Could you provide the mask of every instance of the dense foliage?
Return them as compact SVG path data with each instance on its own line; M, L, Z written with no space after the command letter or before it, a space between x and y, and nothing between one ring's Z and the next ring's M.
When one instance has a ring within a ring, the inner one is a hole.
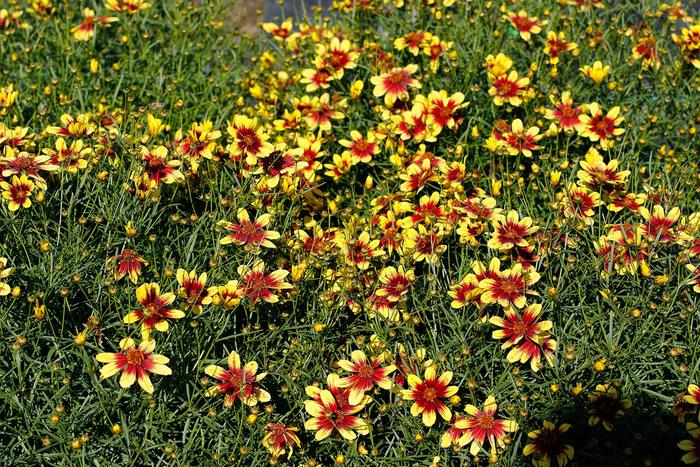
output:
M262 24L259 35L239 37L229 19L230 2L200 0L12 1L0 13L0 330L0 447L8 465L264 465L457 465L470 463L512 465L668 465L700 459L700 333L700 180L697 127L700 122L700 22L680 3L601 1L336 0L328 18Z

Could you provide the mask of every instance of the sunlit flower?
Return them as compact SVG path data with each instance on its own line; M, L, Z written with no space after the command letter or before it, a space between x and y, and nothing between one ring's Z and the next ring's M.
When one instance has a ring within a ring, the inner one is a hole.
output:
M505 103L515 106L520 106L527 93L527 87L531 81L526 77L519 77L517 71L513 70L509 74L496 77L491 82L492 86L488 92L494 98L494 105L501 106Z
M622 134L626 131L618 126L624 121L624 117L620 116L620 107L613 107L605 115L597 103L593 102L589 107L590 116L584 114L580 116L583 126L583 130L580 136L587 137L592 141L599 143L603 149L608 149L612 147L614 143L613 138Z
M167 357L153 353L156 344L154 339L145 339L137 346L132 338L125 338L120 341L119 346L122 352L116 353L101 353L96 356L97 361L106 365L101 368L100 373L101 378L108 378L122 371L119 381L121 387L128 388L136 381L146 393L153 394L154 388L148 373L163 375L172 375L172 370L165 365L170 361Z
M486 449L485 442L487 441L493 452L497 446L504 447L507 433L518 431L518 425L514 420L496 419L495 416L498 408L494 396L488 396L484 403L483 410L481 410L475 406L470 404L466 405L465 410L467 416L455 423L455 427L466 431L459 442L460 446L470 445L470 455L477 455L481 449Z
M243 265L239 266L238 273L242 276L241 285L245 297L253 304L261 300L270 303L275 303L279 301L279 297L275 293L275 291L294 288L292 285L284 281L289 272L283 269L279 269L269 273L266 272L265 264L262 260L258 260L250 267Z
M351 140L347 140L343 139L339 140L339 144L347 149L354 161L369 163L372 159L372 157L380 153L380 147L375 135L371 130L367 132L367 136L365 139L360 132L356 130L352 130L350 134Z
M517 13L511 12L506 15L506 17L512 26L516 29L523 40L528 41L531 39L531 34L537 34L541 32L541 26L547 23L546 21L540 22L537 17L529 17L526 11L521 10Z
M589 407L588 412L589 416L588 425L594 426L602 422L603 427L608 431L611 431L615 421L624 415L624 409L628 409L632 406L632 402L628 399L620 399L616 388L608 385L597 385L594 392L588 395L589 401Z
M275 240L280 238L280 234L275 231L264 229L270 222L271 218L270 214L266 213L262 214L252 222L246 209L242 208L238 210L237 217L238 223L233 223L226 221L221 221L216 224L226 229L231 233L220 239L220 243L224 245L232 243L249 247L255 247L260 246L268 248L276 248L275 244L270 240Z
M204 305L208 305L212 303L214 292L216 288L212 288L206 289L207 273L203 272L197 276L196 270L188 271L180 267L175 274L180 288L177 293L184 301L184 306L192 310L196 313L201 313Z
M47 186L45 180L39 172L45 172L50 173L58 170L59 166L53 163L49 155L41 155L31 154L25 151L18 151L10 147L6 147L4 156L0 156L0 180L3 177L9 177L16 175L26 174L40 189L46 190Z
M513 62L509 57L502 53L498 53L495 57L492 55L488 55L486 59L486 67L488 71L489 80L493 81L494 79L505 75L512 66Z
M480 298L484 304L497 303L502 307L507 309L513 307L520 309L526 305L526 294L537 294L529 287L540 279L540 275L533 270L527 271L523 271L522 264L515 264L512 268L497 272L496 278L485 278L479 282L479 288L484 290Z
M379 240L371 240L369 233L364 230L357 239L348 239L346 235L342 234L336 237L335 242L342 252L347 264L356 267L360 270L365 270L369 268L371 259L376 257L385 255L385 252L379 248Z
M312 417L305 422L304 426L306 430L316 431L315 438L318 442L326 438L336 431L346 440L355 440L358 434L369 434L369 423L355 414L363 409L370 398L365 396L358 404L349 403L350 390L339 387L339 377L333 373L327 377L328 389L324 389L314 386L306 386L306 394L313 400L305 400L304 405L307 413Z
M234 140L229 147L229 151L236 161L242 158L250 166L256 165L259 159L267 157L274 147L268 142L268 136L262 129L256 119L251 119L245 116L238 115L227 125L227 130Z
M520 119L515 119L512 123L510 130L503 134L503 143L509 155L514 156L522 153L526 157L532 157L532 151L541 148L537 143L544 136L539 134L540 130L536 125L525 130L523 123Z
M646 207L642 207L638 210L641 215L648 223L640 227L642 233L650 242L665 242L674 241L677 237L677 233L674 227L680 216L680 208L674 207L666 213L661 205L654 205L651 214Z
M522 313L522 318L517 311L507 311L504 318L493 316L489 321L501 329L492 332L493 339L508 339L502 346L503 349L511 349L507 355L507 360L512 363L518 362L523 363L530 361L530 365L533 371L538 372L542 366L541 359L543 355L549 364L553 364L553 352L556 348L556 342L548 336L553 325L551 321L537 321L542 311L542 304L531 304Z
M580 107L574 105L568 90L562 93L560 101L554 103L555 109L547 109L545 113L545 118L555 121L561 129L568 133L575 131L581 132L585 128L581 120L581 111Z
M584 75L592 80L597 84L600 84L610 72L610 66L608 65L603 66L603 64L599 61L595 61L592 66L587 65L583 66L580 70Z
M32 191L35 187L35 183L28 179L27 174L23 174L18 177L17 175L12 176L10 182L0 181L0 188L2 191L2 197L7 201L9 210L13 212L18 210L20 207L25 208L31 207L32 203L31 199Z
M175 295L172 293L160 293L160 286L156 283L147 283L139 286L136 290L136 297L142 308L129 313L123 318L124 323L130 324L141 321L142 332L148 336L153 328L160 332L164 332L168 330L169 326L167 319L179 319L184 317L185 313L179 310L170 308L170 306L175 300Z
M384 96L384 101L387 106L392 106L397 99L404 100L408 99L408 88L421 88L420 82L410 76L418 71L418 66L413 63L402 68L394 68L390 71L377 76L373 76L370 80L374 87L373 96L380 97Z
M551 422L544 420L542 428L531 431L527 434L529 439L523 450L524 456L532 456L533 464L537 467L549 467L554 460L559 467L565 466L574 456L574 448L569 444L567 444L566 434L571 428L570 424L564 423L558 426Z
M61 126L50 126L45 129L46 133L54 135L76 138L81 138L90 135L95 131L96 127L89 114L79 114L74 118L68 114L64 114L60 116Z
M220 304L227 308L232 308L239 304L240 299L244 297L245 293L244 289L239 284L237 280L230 280L225 285L216 287L217 300L221 303Z
M559 63L560 55L565 52L569 52L577 49L577 44L574 42L567 42L565 33L563 31L558 33L549 30L545 43L544 51L549 57L549 63L552 65L556 65Z
M107 261L109 264L113 264L114 272L114 281L120 281L123 277L128 276L133 285L137 283L138 279L141 274L142 266L149 264L144 259L134 251L130 249L124 248L121 253L117 254L114 258L110 257Z
M248 406L255 406L259 402L264 403L270 401L271 397L269 393L257 385L268 373L261 373L257 374L258 366L257 362L251 361L247 363L242 367L240 357L237 352L233 351L229 355L227 360L228 370L216 365L209 365L203 370L207 375L219 381L219 382L207 389L206 394L208 396L224 395L224 406L228 407L234 404L238 400Z
M438 264L440 257L447 249L447 245L443 244L443 240L444 234L442 229L435 230L426 228L423 224L419 224L417 229L411 228L405 230L403 234L404 240L403 245L407 251L412 252L412 259L416 262L420 262L424 261L433 265Z
M601 205L600 195L596 192L593 192L588 189L571 184L568 188L566 194L562 199L563 212L565 217L577 219L588 225L593 225L594 222L595 208Z
M602 190L608 192L624 188L627 182L627 178L630 174L630 171L618 171L619 160L613 159L606 164L602 156L593 146L587 153L584 160L580 162L582 169L577 172L579 182L594 191L598 191Z
M6 296L10 294L11 290L10 284L5 283L4 280L11 275L14 271L14 267L6 268L8 262L7 258L0 257L0 296Z
M384 389L390 389L394 383L389 376L397 368L393 365L381 366L384 362L384 354L380 354L377 358L368 359L364 351L356 350L351 353L351 361L342 359L337 362L339 367L352 374L342 378L338 382L338 387L350 389L348 401L351 405L356 405L360 404L364 397L365 392L373 389L374 385Z
M75 40L86 41L93 37L95 33L96 25L103 25L118 21L118 17L108 17L104 16L100 17L95 17L95 11L89 8L85 8L83 11L84 20L81 24L72 28L71 32Z
M415 416L422 415L422 420L423 424L429 427L435 424L438 412L445 421L450 421L452 418L452 412L442 400L448 398L457 393L458 387L449 385L453 376L452 372L447 371L442 373L438 379L435 368L430 365L425 371L423 380L417 374L410 374L408 377L409 388L400 391L404 400L414 401L411 407L411 415Z
M299 430L296 426L288 426L282 422L268 423L265 427L266 433L262 441L263 446L269 451L273 459L280 458L286 451L288 454L288 459L291 458L294 446L301 448L301 443L297 434Z
M167 147L162 146L158 146L151 150L144 146L141 149L141 154L144 165L144 173L148 175L149 179L153 181L158 185L161 183L169 184L181 181L184 181L185 177L179 169L181 162L175 159L169 159Z
M508 250L517 246L524 247L528 246L528 241L526 237L533 234L538 230L538 226L533 225L533 220L529 217L524 217L520 219L519 213L512 209L507 215L505 219L498 219L493 222L493 226L494 230L488 243L489 248L500 250Z
M134 14L138 12L149 8L151 4L143 0L106 0L105 5L106 9L111 11L127 13L128 14Z
M381 297L386 297L389 301L396 302L400 300L409 291L411 283L416 279L413 269L405 270L402 265L397 268L389 266L381 270L378 278L382 286L377 289L375 293Z

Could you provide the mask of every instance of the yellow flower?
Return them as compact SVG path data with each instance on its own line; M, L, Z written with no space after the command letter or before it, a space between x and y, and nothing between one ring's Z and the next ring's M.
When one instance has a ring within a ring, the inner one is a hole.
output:
M610 71L610 66L608 65L603 66L602 62L598 61L595 61L592 67L587 65L580 69L584 76L588 77L593 80L597 84L599 84L606 78Z

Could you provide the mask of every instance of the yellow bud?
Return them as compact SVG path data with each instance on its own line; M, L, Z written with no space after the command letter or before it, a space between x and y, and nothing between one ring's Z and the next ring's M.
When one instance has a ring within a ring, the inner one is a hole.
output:
M597 372L599 373L604 371L605 369L607 360L605 359L600 359L593 364L593 369Z
M76 450L81 448L81 443L79 439L73 439L71 443L71 448Z
M137 230L133 227L132 220L128 221L125 227L125 232L128 237L132 238L136 236L137 234Z
M327 326L323 323L314 323L313 327L316 332L321 332Z
M120 425L118 424L114 424L111 428L111 430L114 435L118 435L122 433L122 429Z
M342 454L338 454L335 459L335 464L337 465L341 465L345 464L345 456Z
M559 391L560 387L558 384L555 383L550 385L550 390L555 393Z
M572 388L571 392L573 396L578 396L582 391L582 386L579 382L575 387Z
M120 40L122 44L126 44L130 41L129 40L128 36L124 35L122 35L120 39Z
M86 342L87 336L85 332L79 332L74 339L74 341L75 345L79 346L83 346Z
M99 68L99 61L96 59L91 59L90 62L90 72L94 74L95 74L98 72Z
M374 181L371 175L368 175L364 183L364 187L366 190L370 190L373 186L374 185Z
M14 298L19 298L21 295L21 288L18 286L16 286L12 288L11 292L11 296Z
M249 425L254 425L257 419L257 415L252 413L247 416L246 421Z
M449 401L451 405L457 405L460 403L461 399L458 395L455 394L449 398Z
M550 185L554 187L558 185L560 181L562 172L557 170L554 170L549 173L550 178Z
M492 194L495 198L496 197L500 196L501 192L502 184L503 182L499 180L495 179L491 179L491 182L490 180Z

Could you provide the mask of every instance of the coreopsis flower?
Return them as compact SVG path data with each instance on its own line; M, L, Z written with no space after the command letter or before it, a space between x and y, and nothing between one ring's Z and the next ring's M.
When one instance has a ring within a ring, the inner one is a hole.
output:
M444 233L442 228L428 230L423 224L419 224L417 229L413 228L407 229L403 234L403 245L407 251L412 252L412 257L413 261L418 262L424 261L429 264L436 265L439 261L441 256L447 249L447 245L443 244Z
M601 205L600 195L596 192L590 191L589 189L570 184L566 191L566 195L562 199L563 213L566 218L573 218L581 221L586 225L593 225L594 221L593 217L595 213L594 209Z
M528 87L530 80L526 77L520 77L517 71L513 70L507 75L502 75L494 78L491 82L491 87L488 92L493 98L495 106L501 106L507 103L513 106L520 106L523 101L523 97L527 97Z
M491 234L488 244L489 248L505 251L513 248L517 246L522 247L528 246L527 236L531 235L537 231L539 227L533 224L532 218L524 216L521 220L519 213L514 210L510 210L505 219L498 219L493 221L493 226L494 230Z
M384 362L384 353L370 360L362 350L356 350L351 353L351 360L342 359L337 362L339 367L352 374L337 381L340 388L349 388L348 402L352 405L356 405L360 404L364 397L366 392L374 388L375 385L383 389L391 389L393 382L389 375L397 369L394 365L381 366Z
M330 72L323 68L319 69L313 68L309 68L302 70L302 77L299 82L307 85L305 89L306 93L311 93L321 89L328 89L330 86L333 79L334 79Z
M59 166L53 163L49 155L41 155L31 154L25 151L18 151L8 146L5 150L5 154L0 157L0 178L24 174L31 178L40 189L45 190L47 188L45 179L41 176L40 171L50 173L58 170Z
M485 449L485 442L487 441L493 452L497 446L504 447L507 433L518 431L518 425L514 420L500 419L496 419L495 415L498 407L493 396L488 396L484 403L483 411L471 404L467 404L465 408L466 416L455 423L455 427L466 431L459 442L460 446L470 445L470 455L477 455L481 449Z
M587 153L584 160L580 162L582 169L577 172L577 176L579 180L579 184L583 185L594 191L603 191L609 193L624 188L627 182L627 178L630 174L630 170L618 171L619 160L613 159L606 164L602 156L593 146Z
M20 207L25 208L30 208L32 204L31 200L32 192L36 185L28 178L26 174L23 174L18 177L17 175L12 176L10 182L4 181L0 181L0 188L2 191L2 197L7 201L9 210L13 212L19 210Z
M346 440L355 440L358 434L369 434L369 423L355 414L363 409L369 400L368 396L363 397L358 404L349 403L350 390L346 388L340 388L339 384L340 378L334 374L330 374L327 379L328 389L324 389L314 386L306 386L306 394L313 400L307 400L303 403L307 412L312 417L303 424L306 430L316 431L315 438L318 442L326 438L336 431Z
M549 30L545 42L544 53L549 56L549 65L557 65L559 62L560 54L573 51L577 49L577 44L574 42L567 42L565 33L563 31L558 33Z
M630 399L620 399L616 388L608 385L597 385L594 392L588 395L589 401L589 408L588 410L589 418L588 422L589 426L594 426L601 422L606 431L611 431L614 422L624 415L624 410L629 408L633 405Z
M649 34L638 38L632 50L632 57L636 60L642 60L642 65L644 69L649 69L658 70L660 68L661 64L657 49L656 40L651 35L651 33L647 28L645 34Z
M275 303L279 301L279 297L276 295L275 291L294 288L292 285L284 281L290 271L279 269L269 273L266 270L265 263L261 260L257 260L251 267L244 265L239 266L238 272L242 277L240 287L242 288L244 297L254 304L261 300L270 303Z
M46 133L58 136L73 137L71 138L78 139L90 135L95 131L96 127L89 114L78 114L76 118L74 118L68 114L64 114L60 116L61 126L50 126L45 129Z
M299 430L296 426L288 426L282 422L268 423L265 428L266 433L262 441L263 446L269 451L273 459L277 459L287 452L288 454L287 459L291 458L294 446L301 448L301 443L297 434Z
M338 109L345 107L347 103L345 99L330 101L330 96L327 92L319 96L315 96L310 100L307 95L303 97L299 103L304 110L302 112L305 124L310 132L319 129L323 132L331 131L332 127L332 120L341 120L345 118L345 114Z
M290 36L291 31L293 27L293 21L291 18L286 20L282 24L278 25L274 23L263 23L262 27L264 31L272 35L276 39L274 40L283 41Z
M142 270L142 266L149 264L146 260L134 251L130 249L124 248L121 253L117 254L116 257L111 257L107 259L107 263L113 268L114 281L118 281L127 275L133 284L137 283Z
M695 266L691 264L687 264L686 269L690 271L693 275L689 281L689 285L693 285L693 289L696 293L700 294L700 266ZM700 391L696 391L698 392L699 402L700 400ZM690 392L690 386L688 391ZM697 389L697 386L694 388Z
M503 143L509 155L514 156L522 153L526 157L532 157L532 151L541 148L537 143L544 136L539 134L540 130L536 125L525 130L523 123L520 119L515 119L512 123L509 131L503 134Z
M439 221L446 215L443 207L440 203L440 191L436 191L428 195L422 196L419 200L419 205L414 208L411 205L412 214L409 216L402 219L398 222L398 225L403 228L411 228L421 223L428 225L432 225L434 222Z
M580 118L583 125L583 129L580 136L587 137L593 142L599 142L602 148L607 150L613 146L614 142L613 138L624 133L625 129L617 127L624 121L624 117L620 116L620 107L613 107L605 115L597 103L593 102L589 107L590 116L582 114Z
M425 41L423 45L423 53L429 57L430 57L430 61L429 68L432 73L436 73L439 68L440 58L445 55L452 47L454 43L451 41L442 41L437 35L433 35L430 39Z
M142 308L131 312L126 315L123 320L125 324L130 324L141 321L142 334L148 336L154 327L159 332L164 332L168 330L169 326L167 319L179 319L184 317L185 313L179 310L170 308L175 299L174 293L160 293L160 286L156 283L147 283L139 286L136 290L136 298Z
M455 413L453 416L450 426L442 435L440 441L440 448L449 448L450 446L459 447L459 440L466 434L466 430L455 427L457 423L465 419L465 416Z
M318 69L324 68L330 71L330 75L337 80L342 79L345 69L354 69L357 65L359 54L351 42L345 38L341 41L338 37L333 37L329 45L319 44L316 47L316 58L314 63Z
M398 269L392 266L388 266L380 271L378 278L382 286L376 290L376 296L385 297L392 302L398 302L402 297L408 293L411 284L416 277L413 269L405 270L403 266L399 266Z
M203 306L211 304L213 300L213 296L218 288L205 288L208 273L204 272L198 275L195 270L189 271L179 268L176 273L176 278L180 287L178 294L184 301L185 307L190 308L196 313L202 313Z
M106 0L105 4L105 8L110 11L121 12L129 14L134 14L140 11L150 8L151 4L143 0Z
M347 149L347 151L352 157L354 161L368 163L372 160L372 157L382 152L374 132L368 130L366 138L357 130L352 130L350 134L351 140L343 139L339 140L339 144Z
M299 160L303 152L302 148L288 148L286 144L281 143L275 145L268 156L259 160L258 163L259 169L253 173L262 175L262 181L266 186L270 190L278 186L282 176L291 176L302 171L307 165L307 163Z
M233 140L228 150L235 160L244 159L247 165L252 166L256 165L259 159L267 157L274 147L268 141L269 137L263 130L255 118L251 119L242 115L237 115L227 126L227 132L232 136Z
M244 291L243 289L236 280L230 280L225 285L216 287L216 294L215 299L217 304L220 304L227 308L232 308L238 305L240 301L244 296Z
M420 52L423 44L432 37L431 33L420 30L406 34L408 35L401 37L394 40L393 44L395 49L400 51L407 49L412 55L417 56Z
M14 85L11 83L6 86L0 87L0 106L4 109L8 109L14 105L20 93L14 89Z
M369 233L364 230L357 239L348 239L346 234L341 234L336 237L335 243L340 249L344 255L345 261L348 265L353 266L363 271L369 268L371 259L377 257L385 255L385 253L379 246L379 240L371 240Z
M527 434L529 439L523 450L524 456L532 456L533 464L537 467L549 467L554 460L559 467L565 466L574 456L574 447L567 443L566 434L571 428L570 424L564 423L558 426L551 422L544 420L542 428L531 431Z
M224 395L224 406L231 407L238 399L244 404L248 406L255 406L259 402L264 403L270 401L271 397L269 393L257 385L268 373L261 373L257 374L258 366L257 362L251 361L242 366L242 362L238 353L234 351L229 354L227 361L228 370L216 365L209 365L203 370L207 375L219 381L205 391L207 396Z
M682 456L681 461L686 464L696 464L700 459L700 427L698 424L691 422L686 422L686 429L691 437L691 439L682 440L676 445L683 451L688 452Z
M333 154L332 163L324 164L323 166L326 170L324 174L336 180L338 180L348 173L355 163L352 156L349 152L344 151L342 154Z
M117 17L107 17L105 16L97 17L94 10L86 7L83 11L84 18L82 23L72 28L71 33L76 40L85 41L89 40L94 36L97 25L103 25L115 22L119 20Z
M158 146L151 150L142 145L141 151L144 173L148 175L149 179L153 181L158 185L162 183L169 184L184 181L185 177L179 169L181 165L181 161L168 158L168 151L166 147L162 146Z
M637 213L647 199L646 194L625 193L614 197L610 201L606 208L612 212L618 212L624 209Z
M459 92L450 95L444 90L438 91L431 91L427 97L420 95L416 97L416 102L421 103L427 111L428 116L426 122L428 126L435 126L441 130L446 127L451 129L456 127L457 121L457 114L459 110L465 107L468 103L464 102L465 97L463 93Z
M152 339L145 339L137 346L132 338L125 338L120 341L119 346L122 352L114 353L99 353L96 357L97 361L106 365L101 368L100 375L102 379L110 377L122 371L118 384L123 388L128 388L136 381L145 392L151 394L155 391L148 373L163 375L172 375L172 370L165 365L170 361L167 357L154 353L156 342Z
M512 310L505 312L505 318L494 316L490 318L489 322L501 328L492 333L493 339L508 339L502 345L502 349L511 349L506 358L511 363L519 362L526 363L529 359L531 368L535 373L542 368L541 359L543 355L546 361L551 365L553 360L553 352L556 348L556 341L550 338L549 332L553 325L551 321L537 321L542 311L542 304L531 304L522 313L522 318L517 311Z
M526 11L522 10L517 13L511 12L505 15L506 19L509 21L513 28L517 30L521 38L526 41L530 41L532 34L538 34L542 31L541 26L547 23L546 21L540 22L537 17L529 17Z
M377 76L373 76L370 80L374 87L373 94L376 98L384 96L386 106L391 107L397 99L404 100L408 99L408 92L409 88L421 88L421 83L410 76L418 71L418 65L414 64L410 64L402 68L397 67L392 69L388 72Z
M471 302L476 304L481 302L479 299L484 290L479 288L479 281L475 275L470 273L465 276L459 283L453 285L448 294L452 299L451 306L452 308L459 309L465 307L467 303Z
M677 207L672 208L666 213L663 207L659 205L654 205L651 212L645 207L640 207L639 212L646 221L647 225L640 225L640 232L651 242L656 242L665 243L677 240L678 234L677 229L674 227L680 216L680 209Z
M689 26L689 28L683 27L680 35L672 34L673 41L679 48L686 60L696 68L700 68L700 22L697 23Z
M592 66L584 65L580 70L583 74L585 76L591 79L596 84L600 84L610 72L610 66L608 65L603 66L602 62L598 61L595 61Z
M408 380L409 388L401 391L402 398L405 400L413 401L410 411L413 416L422 415L422 423L430 428L436 421L438 412L444 420L449 422L452 418L452 413L448 406L442 400L447 399L457 393L459 388L453 385L449 385L453 376L452 372L448 371L444 372L438 378L434 366L429 366L425 371L423 380L416 374L408 374Z
M574 105L568 90L562 93L560 102L554 102L554 109L546 109L545 114L545 118L555 121L559 127L568 133L579 132L583 131L584 126L581 120L581 111L580 107Z
M8 262L7 258L0 257L0 296L6 296L10 294L11 290L10 284L5 283L4 280L11 275L14 271L14 267L6 268Z
M485 65L488 71L488 77L490 81L493 81L494 79L505 75L512 66L513 62L509 57L502 53L500 53L495 56L491 55L487 56Z
M526 294L537 294L529 287L539 280L540 276L535 270L524 271L522 265L519 263L510 268L502 271L498 271L496 277L487 277L479 282L478 287L484 291L479 298L484 304L497 303L501 306L506 309L513 307L520 309L526 305L527 300Z
M56 141L53 148L44 148L43 153L50 158L50 163L57 166L62 170L69 173L75 173L79 170L85 170L88 166L88 159L94 155L94 149L85 146L82 140L78 139L71 141L69 145L64 138L60 137Z
M687 394L684 395L683 399L687 402L694 405L700 405L700 387L695 384L690 384L687 389Z
M264 229L270 222L271 218L270 214L266 213L262 214L252 221L246 209L242 208L237 211L237 217L238 223L233 223L226 221L219 221L217 225L226 229L231 233L220 239L220 244L225 245L233 243L239 245L249 247L256 247L260 246L268 248L276 248L275 244L271 241L281 238L279 232Z
M185 156L191 160L195 170L199 160L202 157L209 159L213 158L213 152L216 147L216 140L221 137L221 132L217 130L213 130L213 123L208 120L201 123L195 122L192 125L190 130L188 130L186 138L181 143L180 149Z

